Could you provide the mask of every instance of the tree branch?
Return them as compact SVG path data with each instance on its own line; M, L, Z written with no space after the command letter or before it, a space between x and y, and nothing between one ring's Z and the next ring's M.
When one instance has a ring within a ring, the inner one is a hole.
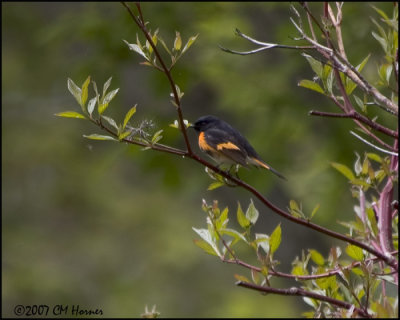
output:
M353 304L349 303L312 292L300 288L294 287L286 289L281 289L253 284L248 282L238 281L236 285L250 289L265 293L271 293L280 295L291 296L296 296L307 297L318 300L326 302L330 304L335 305L341 308L354 310L355 313L363 317L368 318L373 317L364 310L354 306Z
M309 115L323 116L325 117L346 118L350 118L358 120L363 123L374 129L387 135L394 138L398 138L398 135L396 131L387 128L378 123L375 122L364 116L353 110L343 114L332 113L317 111L313 110L309 112Z

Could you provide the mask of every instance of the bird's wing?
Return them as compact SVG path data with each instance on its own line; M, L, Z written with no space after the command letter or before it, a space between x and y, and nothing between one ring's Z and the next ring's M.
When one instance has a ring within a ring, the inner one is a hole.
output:
M207 144L217 151L222 153L226 157L230 159L234 162L241 164L243 166L247 166L246 160L247 156L246 151L242 149L240 145L235 141L235 137L230 134L230 133L226 131L213 128L214 129L209 129L204 132L204 138Z

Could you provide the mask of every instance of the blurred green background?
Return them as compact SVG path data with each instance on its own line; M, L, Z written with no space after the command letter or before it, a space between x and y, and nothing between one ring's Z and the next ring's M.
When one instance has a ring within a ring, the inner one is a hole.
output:
M198 238L191 227L204 228L206 218L200 201L218 199L221 207L230 206L230 225L235 228L237 200L246 208L252 195L240 189L223 187L214 191L207 191L210 180L200 165L192 161L123 144L86 140L82 134L103 133L87 121L54 117L55 112L80 109L67 89L67 78L71 77L80 86L89 74L99 87L112 75L111 89L121 88L106 113L120 121L129 108L138 103L138 108L132 122L138 124L145 119L154 121L159 129L164 129L164 143L183 148L183 141L177 130L167 126L176 119L175 109L169 101L170 87L160 72L139 64L142 58L129 50L122 40L135 43L138 30L120 3L2 3L2 109L2 316L11 318L16 304L77 305L89 309L102 308L105 317L136 317L155 304L162 317L295 317L308 308L299 298L264 295L234 286L236 273L250 277L249 272L233 265L226 265L196 247L191 240ZM329 160L352 166L357 151L361 155L367 148L348 133L354 126L352 121L309 117L308 110L336 111L335 106L322 96L297 86L298 80L313 78L313 74L304 58L294 50L275 50L245 57L223 53L217 45L239 50L248 50L255 47L233 34L235 28L262 41L294 44L297 35L289 20L291 13L288 3L163 3L143 3L142 10L151 30L160 29L159 33L170 46L177 30L185 41L192 35L199 34L199 38L174 69L173 76L185 95L182 102L185 118L192 122L201 115L212 114L222 117L243 132L265 160L289 179L286 183L265 171L241 169L240 177L256 187L276 205L286 209L290 198L300 202L305 212L310 212L318 202L321 206L314 221L333 230L345 232L336 222L351 219L353 203L346 179L329 166ZM356 65L372 54L364 72L367 79L374 78L383 51L370 34L374 27L368 17L377 15L368 3L344 3L343 34L349 60ZM254 230L269 234L281 222L283 241L275 257L282 260L280 270L290 273L292 260L306 248L315 248L326 256L331 245L340 243L303 227L283 220L253 198L261 216ZM253 254L244 248L237 248L243 259L255 264ZM392 3L374 3L391 16ZM292 286L293 282L273 279L272 284L278 287ZM321 3L312 3L311 7L318 17L322 12ZM194 132L190 132L190 139L198 153Z

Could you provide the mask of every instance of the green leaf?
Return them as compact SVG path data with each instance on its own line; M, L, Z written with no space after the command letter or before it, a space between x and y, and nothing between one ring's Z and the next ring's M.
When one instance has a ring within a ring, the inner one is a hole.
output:
M123 40L128 46L130 50L134 51L143 57L147 60L149 60L145 53L142 50L137 44L131 44L129 43L125 40Z
M85 119L86 117L84 115L74 111L63 111L65 112L56 113L55 116L70 118L74 118Z
M258 284L260 283L260 274L259 272L254 270L255 269L251 269L251 272L253 283Z
M367 54L369 55L365 58L364 59L360 64L356 66L357 71L361 72L365 66L369 59L371 54Z
M230 236L237 240L241 240L247 243L247 241L245 237L240 233L237 231L233 229L227 228L223 228L225 229L221 229L220 232L221 234L225 234Z
M119 129L118 126L114 120L115 119L109 118L111 117L103 116L104 115L100 116L105 120L112 126L118 130Z
M347 178L351 181L355 180L355 177L352 171L345 165L338 163L332 162L331 165L337 170L341 173Z
M159 35L158 38L159 41L162 45L168 54L169 55L171 56L171 53L169 49L163 40Z
M164 131L162 129L158 131L153 135L151 142L153 144L157 143L160 139L162 139L163 136L160 134Z
M323 77L323 68L322 63L311 56L303 53L302 55L306 58L310 65L312 69L321 80Z
M207 190L210 191L218 188L225 185L225 183L220 181L216 181L212 183L208 186Z
M363 277L364 275L363 271L359 268L352 268L351 271L355 274L359 276Z
M121 132L118 137L119 140L122 140L131 134L131 132L132 131L128 130L124 132Z
M281 229L280 224L279 224L272 233L269 239L269 242L271 255L279 248L281 241Z
M97 101L97 97L95 97L90 100L89 101L88 106L87 110L88 108L88 113L91 115L92 114L95 107L95 105Z
M264 234L256 233L255 236L256 240L255 241L257 245L257 248L261 247L267 255L270 251L270 238L269 236Z
M372 32L372 36L379 42L383 49L385 53L387 52L387 48L388 44L386 40L386 39L383 38L378 35L374 32Z
M83 137L94 140L108 140L117 141L116 139L110 136L96 134L92 134L90 135L83 135Z
M203 249L203 251L211 255L213 255L218 256L218 255L214 250L212 246L205 241L203 240L194 239L193 241L195 245L196 245L202 249Z
M136 112L136 109L137 105L134 106L129 110L125 116L123 123L123 127L122 127L124 130L127 124L131 118Z
M246 217L241 207L239 202L238 201L237 218L238 222L241 227L244 228L248 228L251 224L251 223Z
M291 274L296 276L300 276L307 275L308 273L304 268L303 263L299 262L295 263L292 268Z
M111 77L104 83L103 88L102 98L103 100L111 83L112 79L112 77Z
M318 92L322 94L325 94L324 90L323 90L319 84L310 80L308 80L304 79L299 82L298 85L299 86L310 89L311 90Z
M219 230L222 228L225 228L229 220L228 218L228 214L229 210L227 206L220 214L218 218L216 219L215 224L216 229Z
M366 104L365 106L364 101L354 94L353 96L355 100L356 103L365 114L366 111Z
M313 249L310 249L308 250L311 255L311 258L313 262L320 266L323 266L325 262L324 258L323 257L318 251Z
M68 89L70 92L75 98L79 105L82 105L81 100L81 96L82 90L69 78L68 77L67 83Z
M250 280L244 276L236 274L234 276L236 280L240 281L241 282L245 282L250 283Z
M191 46L196 40L198 36L198 34L195 36L193 36L189 38L182 51L182 53L183 53L191 47Z
M298 211L300 211L300 209L296 201L294 200L290 200L289 205L291 210Z
M88 77L85 81L82 86L81 95L81 105L83 109L85 105L88 97L88 87L90 83L90 76L88 76Z
M362 249L354 245L349 244L346 248L345 250L348 256L349 256L354 259L358 261L363 261L364 259L364 255Z
M179 51L181 48L182 44L182 40L179 32L177 30L176 32L176 36L174 42L174 49L175 51Z
M352 93L357 86L353 81L348 78L346 78L346 92L349 96ZM366 64L370 56L370 54L355 68L360 72L361 72Z
M102 101L98 108L98 113L101 115L106 109L111 101L115 96L118 93L119 89L118 87L117 89L116 89L112 91L107 94L106 95Z
M197 229L193 227L192 229L206 242L210 245L216 254L217 255L220 257L221 257L221 253L220 253L216 244L210 233L207 229Z
M384 20L390 20L388 16L385 13L385 12L378 8L373 5L370 5L377 13L381 15Z
M332 91L334 79L334 72L331 70L324 83L326 84L326 88L328 92L328 93L332 94ZM329 68L331 68L330 66ZM324 68L325 70L325 67Z
M357 176L359 176L361 173L362 169L361 160L359 155L356 151L355 155L356 154L357 159L354 164L354 170Z
M246 218L254 225L258 219L259 215L259 213L257 209L255 207L252 198L248 208L246 212Z
M314 208L312 212L311 211L310 219L314 218L313 217L319 209L320 208L320 204L317 204Z

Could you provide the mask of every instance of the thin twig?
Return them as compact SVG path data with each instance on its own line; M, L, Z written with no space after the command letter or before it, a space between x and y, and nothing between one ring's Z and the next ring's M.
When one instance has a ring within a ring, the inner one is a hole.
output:
M384 153L392 155L397 155L397 153L381 148L364 139L360 136L355 133L356 132L350 131L351 134L366 144Z
M363 263L370 261L376 262L380 262L379 258L373 257L374 258L369 258L362 262L358 261L346 266L342 266L338 265L333 269L320 274L304 275L295 275L282 272L270 269L268 271L268 275L279 277L304 281L319 279L334 276L342 272L342 270L349 270L358 267ZM223 262L239 265L256 272L262 273L262 268L251 265L241 260L236 257L236 259L223 259ZM398 254L397 250L390 253L392 255ZM396 271L389 273L388 274L394 273Z

